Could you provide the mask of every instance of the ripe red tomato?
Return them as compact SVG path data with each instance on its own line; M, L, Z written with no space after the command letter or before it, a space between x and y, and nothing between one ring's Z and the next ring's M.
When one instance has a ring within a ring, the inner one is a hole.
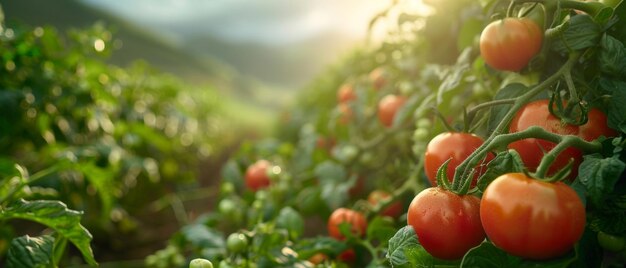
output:
M347 249L340 253L337 257L337 259L345 263L353 263L356 259L356 254L354 250L352 249Z
M473 134L465 133L444 132L433 138L428 144L424 156L424 163L425 173L432 186L437 186L436 177L437 171L442 164L449 159L451 159L448 165L446 173L450 181L452 181L456 167L462 162L479 147L484 143L483 139ZM486 170L486 164L495 157L490 153L487 157L476 166L476 171L471 186L475 186L477 180Z
M544 182L530 178L521 173L509 173L496 178L486 189L483 195L480 206L480 215L483 227L488 237L496 246L513 255L531 259L547 259L560 256L569 251L582 235L585 227L585 207L576 192L571 188L562 182L552 183Z
M344 103L348 102L357 98L357 95L355 94L353 86L349 84L343 84L339 89L337 92L337 99L339 103Z
M372 206L376 206L380 202L388 200L392 197L388 192L381 190L375 190L370 193L367 199ZM387 206L384 210L381 211L381 215L388 216L394 218L396 218L402 214L403 206L401 201L396 201Z
M549 100L539 100L530 103L520 109L512 121L509 127L509 132L512 133L522 131L532 126L539 126L550 132L565 135L575 135L587 141L591 141L603 136L609 137L617 135L617 132L611 129L607 125L607 118L604 113L596 109L591 109L588 114L588 121L585 125L578 126L565 124L559 119L550 113L548 109ZM539 165L544 153L553 149L557 144L545 140L530 138L511 143L508 147L517 151L520 155L525 165L530 171L534 172ZM548 177L567 165L570 159L574 159L573 165L570 176L571 180L578 175L578 167L582 161L582 152L576 148L570 147L560 153L552 164L548 172Z
M379 67L380 68L376 68L369 73L368 77L373 86L374 89L378 91L382 88L387 84L387 80L385 76L385 73L383 69Z
M478 197L470 195L459 196L451 192L439 187L432 187L424 190L417 195L411 203L408 210L407 221L414 229L420 243L432 256L442 259L453 260L463 257L468 250L478 245L484 240L485 236L481 223L479 211L480 201Z
M498 70L513 71L518 71L525 67L529 62L540 50L542 45L543 33L539 26L533 20L526 18L506 18L504 19L491 22L483 31L480 37L480 47L481 55L487 64L493 68Z
M248 167L245 174L245 182L247 187L253 191L256 191L262 188L265 188L270 185L270 180L267 171L271 166L270 162L264 160L260 160Z
M328 220L327 228L330 236L339 240L345 239L345 237L340 231L339 225L343 223L348 223L351 227L350 229L352 234L359 237L364 235L366 231L367 227L367 223L366 219L362 213L350 209L344 208L338 208L331 214Z
M328 260L328 256L326 254L322 253L316 253L316 254L312 256L307 260L310 262L315 265L320 264Z
M403 106L407 99L403 96L399 96L390 94L381 99L378 105L378 117L380 121L383 125L387 127L391 127L393 123L394 118L398 110Z

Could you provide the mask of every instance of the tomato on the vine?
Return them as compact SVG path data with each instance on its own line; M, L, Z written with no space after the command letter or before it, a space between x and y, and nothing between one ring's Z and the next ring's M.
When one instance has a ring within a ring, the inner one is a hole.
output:
M543 33L539 26L533 20L526 18L506 18L504 19L491 22L483 31L480 37L480 47L481 55L487 64L497 70L518 71L525 67L529 62L540 50L542 45Z
M353 112L349 104L345 103L341 103L338 105L339 117L339 123L344 125L349 123L352 120L353 116Z
M564 135L575 135L587 141L592 141L602 136L610 137L618 134L614 131L607 126L607 116L599 110L595 109L591 109L588 114L588 122L580 126L570 125L562 123L561 120L550 113L548 108L549 104L549 100L537 100L526 105L519 110L509 126L509 132L513 133L522 131L532 126L538 126L552 133ZM554 148L556 144L548 141L532 138L512 142L508 147L517 151L521 157L526 167L531 171L535 171L539 165L544 154ZM570 147L561 152L554 161L548 171L548 176L565 167L572 158L574 160L570 176L573 180L578 174L578 167L582 161L582 153L578 148Z
M414 229L420 243L424 248L428 252L433 256L441 259L454 260L463 257L468 250L478 245L484 240L485 236L481 223L479 210L480 200L477 196L467 195L460 196L454 193L439 187L432 187L424 190L417 195L411 203L408 210L407 221Z
M247 238L243 234L239 233L233 233L228 236L228 237L226 241L226 245L228 250L234 253L242 252L247 246L248 244Z
M308 261L315 265L320 264L328 260L328 256L325 254L320 252L315 254L308 259Z
M436 175L438 170L445 161L449 160L446 172L448 178L451 182L455 172L455 168L460 164L479 147L484 143L483 139L475 135L469 133L451 132L445 132L435 136L428 144L424 156L424 163L425 173L432 186L436 186ZM471 184L474 187L479 176L486 171L486 164L495 157L490 153L475 167L476 171Z
M337 92L337 101L340 103L345 103L356 99L358 97L357 96L352 85L350 84L343 84L339 89Z
M260 160L248 167L245 174L245 182L247 187L253 191L256 191L260 189L268 187L270 184L270 179L267 173L272 164L266 160Z
M329 217L327 226L329 235L334 238L341 240L345 239L345 236L341 233L340 229L340 225L343 223L350 225L350 230L352 234L358 237L363 236L367 229L367 221L364 215L360 212L345 208L338 208Z
M371 192L368 196L367 200L372 206L376 206L380 202L389 200L391 198L391 194L385 191L381 190L376 190ZM388 216L392 218L396 218L402 214L403 205L401 201L395 201L387 206L386 208L381 211L381 215Z
M353 263L356 259L356 254L354 250L352 249L347 249L340 253L337 257L337 259L345 263Z
M480 215L483 227L488 237L496 246L513 255L531 259L547 259L560 256L568 252L582 236L586 220L585 208L580 198L572 188L562 182L550 183L531 178L522 173L509 173L496 178L484 191L480 205Z
M383 125L387 127L392 127L395 116L399 109L403 106L407 99L403 96L399 96L390 94L391 95L387 95L382 99L381 99L378 105L378 117L380 121Z

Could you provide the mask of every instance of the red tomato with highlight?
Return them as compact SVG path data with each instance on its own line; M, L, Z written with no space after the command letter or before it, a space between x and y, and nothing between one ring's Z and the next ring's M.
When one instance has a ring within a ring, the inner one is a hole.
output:
M567 185L561 182L553 183L544 182L530 178L521 173L509 173L496 178L486 189L483 194L480 206L480 215L483 227L488 237L496 246L513 255L530 259L548 259L560 256L568 252L581 237L584 230L586 219L585 207L576 192Z
M337 101L340 103L345 103L356 99L358 97L357 96L352 85L348 84L343 84L339 89L337 92Z
M248 167L245 174L245 183L247 187L253 191L256 191L260 189L268 187L270 184L270 179L268 175L268 170L271 166L270 162L264 160L260 160Z
M456 132L444 132L434 137L428 144L424 156L424 163L425 173L432 186L437 186L436 179L437 170L441 167L444 162L450 159L447 167L446 174L449 180L452 181L455 172L455 168L460 164L479 147L484 143L483 139L473 134ZM475 186L477 180L486 170L486 164L495 157L490 153L475 167L476 171L471 186Z
M588 114L588 122L580 126L571 125L562 123L561 120L550 113L548 108L549 104L549 100L539 100L530 103L519 110L509 126L509 132L512 133L523 131L532 126L538 126L552 133L564 135L575 135L587 141L592 141L602 136L611 137L617 135L617 132L609 128L607 124L607 116L599 110L595 109L591 109ZM520 155L526 167L532 172L536 171L545 152L550 152L557 144L544 140L532 138L512 142L508 147L517 151ZM559 154L548 170L548 176L552 175L557 171L565 167L568 163L570 159L574 160L573 166L570 175L571 180L578 175L578 168L582 160L582 151L571 146Z
M380 122L385 126L389 128L393 125L394 118L399 109L403 106L407 99L403 96L392 95L390 94L381 99L378 105L378 117Z
M327 226L329 235L334 238L341 240L345 239L345 236L341 233L339 228L340 224L345 223L350 225L350 229L352 234L358 237L364 236L367 228L367 222L365 216L361 213L350 209L344 208L338 208L329 217Z
M403 206L401 201L395 201L387 206L386 208L381 211L381 215L388 216L392 218L396 218L401 215L403 210ZM375 190L369 194L367 200L372 206L376 206L380 202L389 200L391 198L391 194L385 191L381 190Z
M480 204L480 200L477 196L468 195L460 196L456 194L439 187L432 187L424 190L417 195L411 203L408 210L407 221L414 229L420 243L424 248L428 252L434 257L447 260L454 260L462 258L468 250L478 245L484 240L485 236L481 223L479 210Z
M533 20L526 18L506 18L504 19L491 22L482 32L480 38L480 47L481 55L487 64L493 68L498 70L511 71L519 71L527 65L530 61L540 50L542 45L543 35L542 29Z

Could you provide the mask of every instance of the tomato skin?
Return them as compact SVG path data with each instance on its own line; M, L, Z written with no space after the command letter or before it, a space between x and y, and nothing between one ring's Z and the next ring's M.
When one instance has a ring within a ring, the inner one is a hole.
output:
M226 240L227 248L230 252L236 253L244 251L248 244L247 238L242 234L238 233L231 233Z
M341 103L338 105L339 115L339 122L340 124L345 125L349 123L352 121L353 116L354 118L353 112L349 104L345 103Z
M485 233L481 224L479 211L480 201L478 197L470 195L459 196L451 192L439 187L432 187L424 190L417 195L410 204L408 211L407 220L408 224L412 226L416 233L420 244L433 256L437 258L449 260L455 260L463 257L468 250L480 244L485 239Z
M498 70L509 71L519 71L526 66L529 62L540 50L542 45L543 33L539 26L533 20L526 18L504 18L506 19L494 21L487 25L481 34L480 39L480 47L481 55L487 64L493 68Z
M385 209L380 212L381 215L388 216L392 218L396 218L402 214L403 206L401 201L397 201L388 205ZM388 200L391 196L391 194L385 191L381 190L376 190L371 192L368 196L367 201L373 206L377 205L379 202Z
M480 216L485 232L494 245L513 255L525 258L539 260L552 258L560 256L568 252L581 237L584 230L586 219L585 207L576 192L571 188L562 182L550 183L533 179L521 173L508 173L497 178L488 186L483 194L480 206Z
M316 254L312 256L307 260L310 262L315 265L320 264L328 260L328 256L326 254L322 253L316 253Z
M344 240L345 236L340 232L339 225L344 222L351 225L351 233L359 237L364 235L367 229L367 222L365 216L361 213L350 209L344 208L338 208L329 217L327 226L329 235L334 238L340 240Z
M538 126L550 132L563 135L575 135L587 141L592 141L602 136L610 137L617 135L617 132L609 128L607 124L607 118L605 114L599 110L595 109L591 109L588 114L588 121L586 124L579 126L563 124L558 118L551 114L548 109L549 105L549 100L539 100L530 103L521 108L512 121L509 127L509 132L512 133L523 131L532 126ZM552 150L557 144L544 140L531 138L512 142L508 147L517 151L520 155L526 167L532 172L536 171L545 152ZM578 173L578 167L582 161L582 153L578 148L570 147L559 154L548 170L548 176L565 167L572 157L574 160L571 172L569 178L572 179L576 177Z
M388 128L392 126L394 118L398 110L403 106L407 99L403 96L399 96L390 94L381 99L378 105L378 116L379 120L384 126Z
M473 134L456 132L445 132L435 136L428 144L424 156L424 163L425 173L432 186L437 186L436 177L437 171L442 164L449 159L451 159L445 172L450 182L454 176L455 168L484 143L483 139ZM477 180L486 170L485 165L494 158L493 154L489 153L483 162L482 160L476 167L477 168L471 184L472 187L476 185Z
M245 174L245 180L246 186L250 189L255 192L260 189L268 187L270 184L270 180L266 170L271 167L271 163L266 160L260 160L248 167Z
M349 84L343 84L339 89L337 92L337 101L340 103L346 103L356 99L357 95L355 94L353 86Z
M347 249L340 253L337 257L337 259L345 263L353 263L356 259L356 254L354 250L352 249Z

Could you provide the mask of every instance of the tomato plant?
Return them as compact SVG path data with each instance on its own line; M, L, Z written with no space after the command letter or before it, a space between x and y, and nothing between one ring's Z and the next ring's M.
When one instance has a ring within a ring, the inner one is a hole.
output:
M407 223L414 229L420 243L428 252L435 257L442 259L453 260L463 257L467 251L481 243L485 237L479 212L480 203L480 199L472 195L459 196L451 192L438 187L425 189L414 198L409 207L407 217Z
M484 143L483 139L475 135L468 133L444 132L434 137L427 145L424 155L424 165L425 173L432 186L436 186L436 175L438 170L445 162L449 160L446 172L447 178L452 181L456 167L478 148ZM475 185L478 178L486 169L486 164L493 159L493 155L489 154L480 164L475 167L475 173L471 185Z
M378 67L371 71L368 75L368 77L373 86L374 90L381 90L385 85L386 87L387 81L388 81L386 77L385 72L382 68Z
M608 127L606 114L597 109L591 109L588 114L588 119L586 123L579 126L563 123L561 120L549 112L549 100L539 100L527 104L519 110L509 126L509 131L513 133L522 131L532 126L539 126L550 132L563 135L575 135L587 141L592 141L602 136L609 137L615 136L617 133ZM513 142L509 144L509 148L516 150L521 157L526 167L531 171L535 171L539 165L543 155L553 149L556 145L555 143L540 139L531 138ZM550 168L548 175L552 174L566 166L571 159L573 159L573 165L571 171L570 178L572 179L576 177L578 173L578 168L582 160L583 152L576 148L571 147L566 149L557 156Z
M341 225L348 225L348 229L352 235L359 237L364 235L366 231L367 227L367 221L364 215L360 212L345 208L338 208L329 216L327 227L329 235L337 239L342 240L346 238L344 234L341 231Z
M391 95L387 95L381 99L378 105L378 117L381 123L386 127L390 128L393 124L395 116L399 109L403 106L407 99L403 96Z
M371 192L368 196L367 201L373 206L379 205L382 202L389 202L392 197L388 192L381 190L376 190ZM390 204L384 209L381 212L381 214L389 217L396 218L401 215L403 210L403 206L401 201L395 201Z
M519 71L526 66L533 57L540 51L542 43L543 35L542 29L533 21L527 18L505 18L505 19L493 21L484 29L480 37L480 47L481 55L487 64L495 69L510 71Z
M271 167L271 163L266 160L260 160L249 166L246 171L245 178L246 186L253 191L256 191L262 188L267 188L270 184L270 179L268 173Z
M581 238L585 227L586 219L585 207L577 193L569 186L561 182L554 183L544 182L528 177L521 173L509 173L499 177L490 184L484 192L480 204L480 217L485 231L490 240L498 247L511 254L530 259L548 259L561 256L573 248L574 244Z

